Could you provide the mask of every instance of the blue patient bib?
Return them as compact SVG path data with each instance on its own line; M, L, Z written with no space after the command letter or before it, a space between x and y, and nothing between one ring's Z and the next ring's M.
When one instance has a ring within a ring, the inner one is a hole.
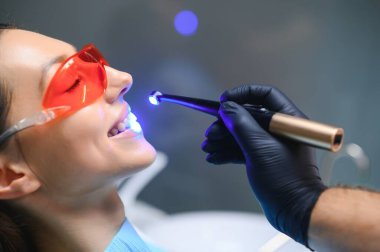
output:
M104 252L163 252L162 250L153 247L145 243L140 237L128 221L129 220L125 220L118 232L112 240Z

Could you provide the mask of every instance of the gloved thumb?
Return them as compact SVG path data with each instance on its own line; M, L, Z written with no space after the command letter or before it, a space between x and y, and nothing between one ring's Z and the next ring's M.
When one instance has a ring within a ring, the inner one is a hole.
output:
M232 101L227 101L222 103L219 110L219 114L225 125L230 132L238 143L244 154L251 151L265 139L267 139L269 135L257 122L249 112L243 107L236 103Z

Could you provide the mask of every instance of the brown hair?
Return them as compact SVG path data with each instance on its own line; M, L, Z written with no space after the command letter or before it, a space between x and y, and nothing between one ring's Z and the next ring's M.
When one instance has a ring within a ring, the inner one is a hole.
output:
M27 252L36 251L34 244L27 226L22 214L11 202L4 200L0 200L0 252ZM0 68L0 134L7 128L7 119L11 103L12 93L7 84L4 77L1 76L2 72ZM3 33L10 29L16 29L15 25L0 23L0 40ZM0 151L4 150L8 142L6 141L0 145Z
M1 76L2 72L0 68L0 134L4 132L7 126L6 120L8 116L9 111L12 97L12 94L5 82L5 79ZM0 23L0 39L3 32L10 29L15 29L17 28L13 25ZM0 151L4 150L8 141L4 141L3 143L0 143Z
M17 207L13 206L11 202L0 200L0 252L36 252L37 250L31 234L25 221L21 211Z

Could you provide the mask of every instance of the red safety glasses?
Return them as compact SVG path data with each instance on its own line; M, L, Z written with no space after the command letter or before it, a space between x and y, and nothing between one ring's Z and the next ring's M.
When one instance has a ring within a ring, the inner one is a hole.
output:
M99 51L94 45L89 44L80 51L64 61L53 77L45 93L42 104L43 108L46 109L61 106L69 106L71 111L75 111L88 105L104 94L104 92L107 86L107 80L104 65L108 65L108 63Z
M69 112L74 112L92 103L104 94L107 84L106 72L104 66L109 64L96 47L92 44L88 44L80 51L65 60L57 70L48 86L43 98L42 104L43 110L29 117L23 119L19 121L0 134L0 144L16 133L29 127L44 124L60 116Z

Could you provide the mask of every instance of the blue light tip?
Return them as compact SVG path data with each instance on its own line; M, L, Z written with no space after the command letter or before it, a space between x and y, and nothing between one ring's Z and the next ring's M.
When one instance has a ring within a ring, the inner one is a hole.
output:
M149 99L150 103L154 105L158 105L160 103L159 98L160 95L161 97L162 93L158 91L154 91L150 94Z

